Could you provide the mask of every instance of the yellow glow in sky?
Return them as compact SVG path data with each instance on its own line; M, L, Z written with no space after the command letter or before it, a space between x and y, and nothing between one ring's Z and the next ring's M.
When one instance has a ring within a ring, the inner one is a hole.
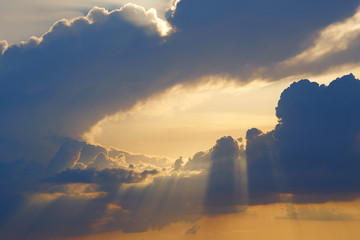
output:
M67 238L62 240L98 240L102 239L111 240L119 239L128 240L154 239L159 240L177 240L188 239L205 240L214 239L235 240L239 239L254 240L337 240L341 239L352 240L358 240L360 237L360 213L359 208L360 200L350 202L332 202L320 204L305 204L301 205L285 204L274 204L249 207L246 213L237 213L212 217L206 216L195 223L186 223L182 222L170 225L160 230L152 230L142 233L130 233L114 232L74 238ZM196 224L197 234L187 234L185 233ZM297 211L297 217L289 217L292 211Z
M246 132L249 128L256 127L266 131L273 129L277 122L275 115L275 107L281 92L288 83L279 83L271 85L266 85L258 83L243 87L235 86L231 83L214 85L202 85L194 89L183 87L175 87L164 94L156 97L136 107L131 111L126 113L120 113L116 116L104 120L85 135L87 139L92 138L93 142L108 146L112 146L130 151L175 158L180 156L189 157L199 151L211 148L219 137L227 135L238 137L244 137Z
M181 156L190 157L197 152L206 150L212 147L218 139L223 136L244 137L248 129L255 127L265 132L273 129L278 122L274 112L282 91L294 81L298 81L304 78L308 78L312 81L327 84L342 74L355 73L360 69L353 66L342 66L342 68L333 69L325 74L314 76L296 76L274 83L257 82L244 86L237 86L232 82L225 82L220 80L220 83L208 82L197 87L183 87L177 86L160 95L154 97L144 103L139 104L130 111L125 113L119 113L111 117L107 117L83 136L91 142L109 147L111 146L133 152L167 157L175 159Z

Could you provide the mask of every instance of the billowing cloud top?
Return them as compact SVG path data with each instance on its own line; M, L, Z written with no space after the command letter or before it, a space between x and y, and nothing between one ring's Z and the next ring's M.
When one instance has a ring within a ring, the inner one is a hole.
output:
M249 176L249 187L255 191L262 191L271 189L276 192L283 192L295 194L327 194L350 193L359 192L359 179L358 174L360 167L358 159L360 155L359 146L359 139L360 129L358 125L360 114L358 106L360 99L357 93L360 89L360 81L355 79L353 75L348 75L334 81L327 86L304 80L294 83L282 93L276 112L279 122L274 131L265 134L252 130L248 132L246 153L247 153ZM308 201L300 197L298 201Z

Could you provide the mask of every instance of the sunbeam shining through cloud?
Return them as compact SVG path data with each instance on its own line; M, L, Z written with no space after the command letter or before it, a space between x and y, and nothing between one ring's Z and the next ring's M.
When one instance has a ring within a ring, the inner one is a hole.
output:
M91 0L52 2L40 0L4 0L0 5L0 239L16 240L167 239L218 239L355 240L359 239L360 203L360 82L359 77L360 15L359 0L305 1L197 0L103 1Z

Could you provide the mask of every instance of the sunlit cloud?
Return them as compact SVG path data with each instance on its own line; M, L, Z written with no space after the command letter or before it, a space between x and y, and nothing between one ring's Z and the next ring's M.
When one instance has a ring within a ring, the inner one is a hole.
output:
M56 1L32 0L31 2L24 0L5 0L0 2L0 40L6 40L12 44L27 40L32 36L40 37L54 22L60 19L72 19L82 16L96 5L101 8L114 9L119 8L125 4L131 2L137 4L146 8L146 9L155 8L158 14L162 17L165 15L165 11L171 6L168 0L153 0L149 1L139 0L126 1L120 0L104 0L100 1L94 0L87 0L69 1L71 0Z
M360 34L360 11L358 10L353 16L343 21L332 24L320 32L318 38L314 41L314 45L307 49L303 52L290 59L285 62L287 64L293 65L305 62L312 62L318 60L323 57L329 54L332 54L343 51L346 51L351 44L354 44L354 40L356 40Z

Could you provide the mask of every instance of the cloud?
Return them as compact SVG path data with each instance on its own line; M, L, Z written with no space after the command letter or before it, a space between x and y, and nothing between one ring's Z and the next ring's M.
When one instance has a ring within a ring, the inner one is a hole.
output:
M156 167L159 168L170 168L170 162L171 162L168 158L164 157L151 156L142 154L132 153L114 148L110 148L108 152L109 157L114 159L116 161L125 161L126 164L131 164L139 169L140 168L144 168L144 169L149 167L152 168Z
M40 164L35 162L31 162L23 160L13 162L9 163L0 163L0 188L1 192L0 205L0 227L7 223L8 219L13 216L24 203L23 193L27 191L33 191L38 189L37 180L42 177L45 177L45 171L44 166Z
M2 159L20 159L12 153L17 152L22 153L24 157L38 161L48 161L57 149L58 144L48 140L51 136L64 137L78 137L107 114L131 107L142 96L148 96L153 91L149 88L138 88L150 79L158 78L150 75L150 65L140 73L137 69L153 59L144 59L143 56L151 56L147 52L157 47L162 41L158 32L163 21L157 18L155 13L134 5L129 4L118 10L110 12L99 8L92 9L87 16L70 21L62 20L54 24L50 30L39 39L35 38L26 43L9 46L1 57L1 66L0 75L3 86L0 95L3 103L0 121L2 126L1 134L8 142L13 141L17 146L17 150L6 147L7 151L3 153Z
M160 229L172 222L183 221L193 223L201 217L204 187L206 183L206 175L187 175L159 176L154 178L153 182L147 184L141 183L146 176L155 175L156 171L146 171L141 173L119 169L111 169L99 170L89 169L81 170L69 169L43 181L41 187L26 194L22 201L21 205L14 206L16 211L9 215L11 222L8 217L0 227L0 237L7 239L17 239L26 237L28 239L48 239L52 237L61 237L83 235L92 232L99 232L121 230L125 232L143 232L149 229Z
M0 43L0 51L1 55L4 53L8 46L8 44L5 40L1 40Z
M339 196L354 198L359 192L359 184L360 180L357 173L360 168L358 160L359 156L359 139L360 129L358 125L360 114L358 110L360 83L353 75L347 75L333 81L327 86L304 80L294 83L282 93L276 111L279 122L274 131L265 134L258 132L252 135L253 130L248 133L246 154L248 163L249 187L254 193L268 191L294 194L292 201L298 202L326 201L332 199L337 200ZM315 196L320 195L323 199Z
M93 168L83 170L81 169L68 169L57 174L52 177L46 179L45 181L49 182L58 183L96 183L100 184L107 183L113 183L117 184L124 183L135 183L143 181L148 175L154 175L159 172L156 170L148 171L144 171L141 173L137 173L131 170L131 171L126 170L122 169L117 169L113 168L111 169L97 170Z
M307 47L297 54L281 62L279 62L269 69L264 69L263 73L280 78L285 75L291 74L300 78L311 75L318 75L327 72L339 72L342 67L347 69L344 73L351 71L354 71L360 60L357 54L354 54L359 51L360 35L359 27L360 13L359 7L354 14L345 19L333 23L319 31L316 36Z
M138 154L133 154L113 148L109 149L84 142L70 139L65 139L63 144L47 166L37 162L21 160L17 161L0 163L0 187L2 194L0 210L1 214L0 221L1 237L8 239L17 239L25 237L29 239L47 239L54 236L73 236L79 234L86 234L92 231L92 226L98 222L108 212L107 205L117 203L119 196L117 195L122 185L141 184L150 176L155 177L161 172L154 169L155 165L172 167L168 159L153 157ZM62 219L63 223L59 225L54 219ZM129 162L137 163L129 170ZM102 231L111 229L105 227L95 231ZM125 228L124 223L115 229ZM141 227L148 229L149 223ZM75 224L80 220L83 224ZM27 233L31 227L32 233ZM136 208L132 214L136 215ZM69 208L73 209L70 214Z
M126 232L143 232L149 229L158 230L171 223L184 222L194 224L205 215L218 215L246 211L249 205L277 203L321 203L331 201L347 201L359 197L359 141L360 130L358 126L360 115L358 109L360 81L352 75L347 75L332 82L327 86L304 80L294 83L282 93L276 111L280 122L272 132L264 133L255 128L248 130L246 138L246 149L242 142L231 137L221 137L209 151L196 153L183 168L173 171L174 165L167 161L167 170L162 171L150 169L152 158L144 156L136 160L137 155L132 155L121 150L104 148L75 140L66 140L47 168L37 162L21 161L1 163L0 187L6 194L1 200L3 213L0 219L1 237L8 239L20 239L26 235L28 239L47 239L51 237L75 236L96 232L105 232L119 230ZM352 220L351 216L343 212L296 208L285 217L295 217L310 220ZM188 231L194 233L197 227ZM128 156L132 156L131 161L127 160ZM145 168L142 164L149 164Z
M210 152L197 152L193 157L188 160L184 166L184 169L187 170L205 170L209 169L210 165Z
M357 39L360 33L360 11L357 11L353 16L349 18L344 21L332 24L320 32L318 37L315 41L313 46L296 56L288 61L291 64L298 64L303 61L308 62L312 62L326 55L339 52L344 51L348 49L350 44L354 42L355 39Z
M0 209L1 213L0 222L0 237L6 239L17 239L21 238L34 239L46 239L57 236L74 236L80 234L86 234L93 230L94 224L101 220L104 214L107 214L109 204L116 204L119 198L118 194L122 185L126 185L144 182L148 176L156 176L159 172L155 169L151 170L146 170L141 172L119 168L107 168L102 170L91 168L81 169L69 168L54 175L45 170L45 167L40 163L21 161L0 164L0 188L2 192L1 205ZM124 223L118 227L119 229L126 228ZM63 156L67 159L67 154ZM120 217L125 217L122 213ZM129 217L133 218L131 214Z
M47 170L52 174L63 171L64 170L71 167L75 166L80 158L82 148L80 142L69 141L62 145L54 157L49 163L47 167Z
M148 170L138 171L142 167L136 164L131 169L127 168L126 157L121 158L125 163L125 167L113 168L112 164L105 168L90 168L100 158L115 161L118 153L123 151L95 146L77 140L67 140L46 168L37 162L38 167L25 167L20 178L17 174L25 161L17 163L3 163L2 168L8 175L2 175L4 185L12 190L12 198L2 198L3 203L14 202L6 206L7 214L2 216L4 221L0 226L1 232L0 236L9 239L17 239L26 237L30 239L47 239L51 237L59 237L83 235L92 232L99 232L121 230L125 232L142 232L148 229L161 229L170 223L182 221L193 223L200 219L204 213L211 213L204 200L209 192L206 188L208 180L207 171L195 172L182 171L180 168L176 173L168 171L171 175L155 170ZM221 209L222 204L218 202L216 212L212 210L211 214L220 214L224 212L230 212L228 208ZM213 147L220 152L226 148L222 142L227 140L219 140L219 146ZM76 167L79 163L83 163L83 168ZM53 161L58 162L60 167L55 166ZM151 181L146 181L147 177L152 177ZM231 138L227 138L230 142L235 141ZM26 181L29 186L22 184ZM19 199L18 203L12 199ZM223 161L220 157L217 161ZM32 166L32 162L26 165ZM172 166L168 164L170 171ZM213 190L212 195L216 194ZM13 167L16 171L12 171Z
M173 165L173 171L178 171L182 168L183 162L182 157L181 157L175 161Z
M343 201L355 199L359 196L359 178L357 173L360 168L358 160L360 153L359 141L360 131L358 124L360 116L358 110L360 81L351 74L336 79L327 86L305 80L294 83L282 92L276 111L279 123L273 131L265 133L255 128L249 129L246 135L246 149L231 137L225 137L218 140L216 145L208 152L209 160L204 161L204 153L200 152L187 162L183 169L193 170L208 169L207 194L205 200L205 206L233 206L245 204L266 204L275 202L318 203L329 201Z
M1 108L0 126L0 135L6 140L2 142L2 161L17 160L21 158L43 162L48 162L60 146L58 142L48 140L53 137L79 138L101 119L119 111L125 111L136 104L177 84L191 84L195 81L207 76L220 76L237 79L241 82L247 82L256 78L275 79L275 74L261 73L265 69L296 55L309 46L316 32L335 22L340 21L352 15L359 2L355 0L345 2L335 1L301 1L274 1L240 1L228 0L220 4L203 0L195 2L184 0L177 3L166 21L159 18L154 10L148 10L133 4L127 4L120 9L111 11L95 7L86 16L70 20L59 20L40 38L33 37L28 42L7 46L4 42L0 44L3 53L0 57L0 75L2 86L0 92ZM294 74L287 72L282 78Z
M164 157L149 156L141 154L137 154L114 148L106 148L102 146L90 144L86 142L72 139L65 139L53 158L50 161L47 166L47 170L48 174L55 174L63 171L67 169L79 169L94 168L98 169L115 168L128 168L131 164L139 170L150 170L156 168L170 168L170 160Z
M231 137L223 137L217 141L211 152L211 165L209 171L208 181L207 188L207 194L205 200L205 204L209 206L218 206L235 205L237 201L237 184L240 184L239 179L237 178L240 173L239 165L240 159L240 148L238 142Z
M51 2L43 0L32 0L31 2L24 0L5 0L1 2L0 15L0 36L5 39L10 43L20 43L20 41L25 41L31 36L41 36L56 21L63 18L69 19L81 16L90 9L91 9L95 6L102 7L109 9L116 9L130 1L118 0L106 0L98 1L88 0L76 1L66 0L59 2ZM153 8L157 9L159 15L163 16L165 9L169 7L169 0L154 0L150 1L142 0L133 0L130 2L137 4L146 8L146 9Z
M276 217L276 219L292 219L299 220L322 221L351 221L358 220L358 214L350 213L343 210L335 207L323 206L309 205L311 206L300 206L288 205L286 208L287 214L286 216Z
M219 3L215 1L210 2L205 0L199 1L182 0L178 3L174 16L170 21L179 31L171 37L181 47L185 53L179 57L179 61L183 61L191 56L198 64L191 69L193 74L204 72L208 74L219 74L234 75L244 80L248 78L252 79L257 78L276 79L293 75L297 68L291 68L292 72L285 68L281 68L277 71L276 64L284 61L304 51L315 41L317 33L335 22L340 21L354 14L359 1L349 1L340 9L335 9L341 3L334 1L329 4L327 1L304 1L300 2L294 1L239 1L231 0ZM186 52L186 49L193 49L192 52Z
M185 234L188 235L193 235L197 234L197 233L200 228L201 227L197 224L193 225L190 229L187 230Z

